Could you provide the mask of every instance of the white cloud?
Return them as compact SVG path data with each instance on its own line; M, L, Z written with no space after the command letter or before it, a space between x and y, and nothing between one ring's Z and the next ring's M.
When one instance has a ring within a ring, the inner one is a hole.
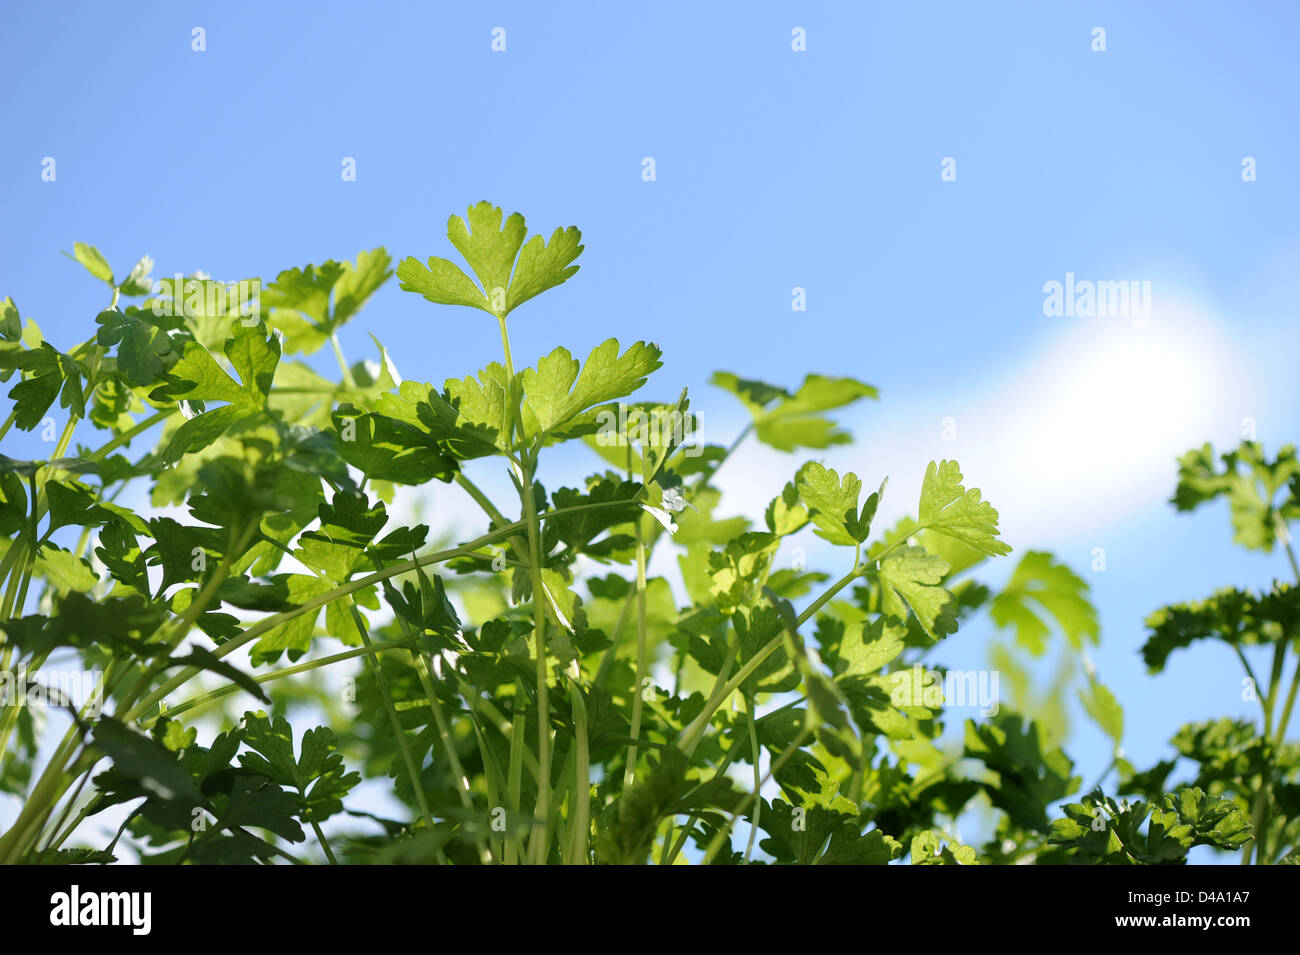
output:
M999 510L1004 536L1017 548L1062 545L1166 502L1175 486L1175 457L1209 439L1219 445L1236 444L1244 418L1257 406L1235 345L1202 310L1180 303L1157 303L1150 323L1143 328L1121 318L1065 319L1063 333L1026 366L1009 374L1003 365L988 364L985 382L970 397L903 405L885 399L865 412L863 423L849 421L858 441L846 448L788 456L749 442L718 477L725 494L724 510L757 516L802 460L819 456L838 470L854 470L871 489L887 474L891 482L876 525L881 527L914 510L925 466L931 459L954 458L960 462L969 486L977 486ZM943 421L952 417L957 440L943 440Z

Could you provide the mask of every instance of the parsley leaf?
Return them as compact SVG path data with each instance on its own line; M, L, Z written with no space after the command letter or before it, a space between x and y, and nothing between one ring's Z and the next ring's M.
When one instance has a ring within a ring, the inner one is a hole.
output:
M944 461L929 463L923 482L919 507L918 522L920 526L959 540L989 556L1005 555L1011 551L1010 546L997 539L997 512L988 502L982 501L979 489L966 490L962 485L962 474L956 461Z

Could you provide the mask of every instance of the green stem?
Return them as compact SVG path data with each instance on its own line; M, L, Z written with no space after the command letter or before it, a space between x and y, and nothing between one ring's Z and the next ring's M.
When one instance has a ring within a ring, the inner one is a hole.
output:
M518 530L521 523L485 535L459 547L400 562L362 578L355 578L290 610L271 615L215 649L214 655L221 658L281 625L307 613L315 611L339 598L408 572L418 567L471 555L485 545L505 538ZM127 713L124 721L133 721L159 701L199 673L198 668L186 668L167 681Z
M346 387L350 390L356 390L356 383L342 351L340 343L336 331L331 331L330 336L330 342L337 360L342 372L343 382Z
M1274 749L1281 748L1285 740L1285 735L1288 729L1297 695L1297 691L1300 690L1300 661L1298 661L1289 689L1282 713L1277 725L1274 742Z
M524 699L524 689L520 681L516 681L513 718L510 728L510 748L508 774L508 798L512 813L519 814L521 807L522 766L527 746L525 736L525 718L518 708L518 703ZM515 864L520 860L521 847L517 838L512 836L507 839L506 856L506 864ZM502 720L498 718L499 726Z
M315 820L311 820L310 824L325 854L330 865L338 865L338 862L332 851L329 843L319 825Z
M760 766L761 752L756 731L754 716L755 701L751 695L745 695L746 719L753 763L754 791L757 795L761 791L762 779ZM761 817L762 802L760 797L755 806L755 812L744 857L745 865L750 862Z
M51 811L61 798L71 780L65 778L68 762L72 757L79 723L74 722L54 756L49 762L14 826L0 843L0 862L11 861L37 839ZM167 624L162 625L156 639L173 648L183 639L227 577L235 559L252 537L257 528L256 523L252 523L241 531L232 530L230 550L216 571L181 616L172 633L163 638ZM150 667L128 694L122 705L127 708L142 691L157 670ZM99 756L84 749L72 773L72 779L99 760ZM101 684L107 679L107 670Z
M639 516L636 522L637 560L637 665L632 704L632 714L630 732L632 743L629 748L623 786L625 790L632 786L635 774L642 709L645 674L648 656L646 618L646 552L641 520Z
M253 675L253 679L260 685L362 656L377 654L392 650L409 649L413 645L409 639L395 641L373 642L368 646L359 647L310 661L283 668L267 673ZM188 700L168 709L165 715L169 718L242 691L240 686L232 683ZM143 730L149 730L164 714L159 714L140 725Z
M593 681L594 685L603 687L616 660L620 641L620 637L637 593L630 589L622 610L611 636L611 646L604 651L598 671ZM692 501L696 496L718 472L724 463L728 460L754 428L752 421L736 437L710 472L699 477L689 491L687 498ZM651 524L649 539L646 543L647 563L653 555L656 546L666 531L659 523L655 522Z
M590 823L590 760L588 730L588 715L581 690L576 681L571 681L569 697L575 720L575 751L576 756L574 798L574 809L570 831L569 850L569 860L571 864L587 864Z
M676 842L661 864L671 865L684 847L691 830L700 815L700 810L694 810L686 823L681 829ZM701 785L708 785L725 775L728 768L741 751L743 743L737 741L728 751L708 782ZM755 725L776 717L782 713L804 702L806 698L799 698L774 709L764 716L754 721Z
M533 465L526 450L517 466L522 492L522 506L527 526L534 623L538 712L538 755L539 779L536 817L537 827L530 838L529 850L533 864L544 864L548 855L550 838L551 764L549 716L549 681L546 632L546 616L541 575L540 529L533 486ZM510 392L506 430L511 439L508 443L514 446L516 433L521 446L525 440L522 411L522 399L516 378L505 317L501 314L499 321Z
M529 845L534 864L545 864L549 844L550 770L549 686L545 608L540 570L541 565L540 536L536 512L533 506L531 478L523 470L525 507L528 518L530 561L530 574L532 578L534 621L534 650L536 658L537 697L538 705L538 742L539 794L537 815L541 828L539 836L535 830Z
M434 828L434 821L424 793L420 770L415 762L394 704L386 676L383 672L381 663L377 657L372 654L370 658L380 695L391 724L401 756L409 774L412 788L418 807L427 827L431 833ZM372 647L363 619L357 619L357 626L366 647ZM361 618L360 613L354 603L352 610L355 618Z
M90 455L90 460L101 460L118 448L128 443L135 437L167 419L179 410L179 406L160 411L135 425L126 431L116 436Z
M1268 864L1266 827L1273 771L1273 759L1269 758L1260 777L1259 787L1255 796L1252 817L1254 840L1244 848L1242 864L1248 864L1253 849L1257 864ZM1286 640L1281 640L1275 646L1269 686L1264 708L1264 739L1272 738L1272 718L1284 663Z
M432 667L427 653L418 654L412 649L411 656L422 686L427 696L439 736L447 755L462 805L467 810L473 811L474 806L468 780L460 760L441 704L437 698L436 689L432 681ZM481 861L485 864L491 861L487 840L480 825L475 834Z
M704 709L680 735L678 744L689 756L702 737L713 715L726 699L773 653L781 647L787 636L784 630L755 653L729 681L723 683L725 671L720 673L714 689ZM865 565L857 565L822 594L795 619L796 629L813 617L817 612L837 594L856 579L864 574L871 564L876 564L903 542L888 547Z
M1297 563L1297 559L1290 541L1289 529L1285 536L1284 545L1286 554L1298 584L1300 584L1300 564Z
M799 735L770 766L768 771L754 791L746 796L740 803L726 824L720 828L711 841L702 863L708 866L729 836L735 821L743 815L751 803L759 798L759 792L768 779L773 778L803 744L807 737L812 734L812 730L806 722Z
M1113 756L1101 773L1095 782L1086 792L1090 793L1098 789L1109 774L1115 767L1118 761L1118 756Z

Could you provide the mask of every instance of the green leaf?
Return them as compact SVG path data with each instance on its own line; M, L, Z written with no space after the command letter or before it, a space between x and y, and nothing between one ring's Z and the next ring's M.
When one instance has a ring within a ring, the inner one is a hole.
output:
M430 408L436 412L436 417L425 424L436 424L434 434L446 434L466 445L507 450L510 446L510 436L506 427L507 396L509 392L509 378L504 367L495 361L481 371L478 378L468 376L462 380L448 380L445 384L447 399L440 405L429 397ZM448 442L456 448L456 440Z
M429 257L427 267L413 257L408 256L397 266L396 273L400 281L400 290L417 292L435 304L461 305L480 309L492 313L486 298L470 278L463 273L455 264L438 257Z
M297 616L275 627L263 635L251 651L254 665L274 662L286 649L292 661L302 656L310 647L319 617L318 610ZM311 575L291 574L285 579L286 599L292 606L297 607L328 592L334 586L329 580Z
M8 395L15 403L13 410L16 426L21 430L33 430L40 422L57 397L61 407L73 411L79 417L85 416L85 398L81 380L89 375L75 359L56 350L47 342L41 341L38 347L27 349L11 349L0 351L0 368L17 368L29 373L25 379L16 383Z
M1188 511L1223 495L1229 502L1235 541L1248 549L1271 551L1278 539L1282 522L1300 516L1300 496L1291 495L1278 502L1277 495L1288 483L1300 478L1300 461L1293 446L1283 446L1271 462L1259 443L1244 440L1238 448L1221 456L1222 470L1216 465L1212 446L1208 443L1179 458L1179 482L1172 502L1179 511Z
M273 333L268 336L264 323L250 328L240 322L236 327L233 337L228 340L224 349L242 383L245 405L259 409L265 409L281 353L281 348L278 338Z
M1195 833L1195 844L1206 844L1225 851L1234 851L1241 847L1254 836L1251 822L1239 805L1229 798L1208 796L1199 788L1184 787L1174 794L1166 795L1164 801L1166 809L1176 811L1181 821L1192 827Z
M342 263L343 270L334 286L334 304L331 326L336 329L349 321L364 305L367 301L392 275L391 258L385 248L379 247L372 250L359 252L355 265L346 261Z
M879 392L874 387L850 378L837 378L809 374L793 396L784 389L759 381L740 378L730 372L717 372L710 378L711 383L736 395L750 411L759 440L782 451L791 452L800 447L820 449L851 442L851 436L819 413L844 407L864 398L876 398Z
M810 519L808 509L799 503L799 494L795 483L787 483L783 489L782 493L770 502L765 512L765 519L769 531L778 536L787 536L796 532L806 525Z
M55 598L50 617L35 615L0 623L10 640L31 655L46 654L55 648L64 646L82 649L98 646L126 654L149 655L144 649L145 640L154 635L165 617L164 609L136 594L96 599L79 590L70 590Z
M323 574L335 583L344 583L359 567L370 564L366 550L389 520L383 503L371 503L365 494L340 491L333 496L331 504L319 504L320 528L301 534L294 556L306 566Z
M265 323L247 327L238 319L232 322L231 336L226 342L224 352L241 380L236 380L222 369L208 350L196 341L186 341L179 361L165 375L168 383L152 390L151 397L156 401L183 399L190 402L214 400L228 402L246 415L265 409L281 353L278 337L271 333L268 338Z
M110 505L114 510L97 505L94 493L84 487L61 481L50 480L45 483L45 488L49 510L49 521L47 532L68 525L93 526L120 519L122 515L118 513L115 505Z
M596 853L599 861L607 864L634 865L643 863L648 855L659 822L688 788L687 775L689 760L680 750L670 747L663 750L659 761L651 760L651 772L642 776L604 813L597 840Z
M581 234L576 227L555 230L548 243L538 234L523 244L526 232L525 221L518 213L512 214L502 227L502 210L485 201L469 207L466 219L452 215L448 222L448 238L463 256L482 284L481 290L457 265L439 257L430 257L426 266L408 255L396 268L402 290L417 292L436 304L453 304L477 308L503 319L514 308L538 294L560 284L577 272L578 266L571 264L582 251Z
M454 473L454 463L422 428L384 415L358 413L349 405L343 405L331 414L337 436L341 458L371 479L390 481L411 486L422 485L431 480L449 481Z
M1005 586L994 598L990 607L991 620L1001 628L1014 627L1017 642L1036 656L1044 652L1051 627L1045 617L1049 616L1074 647L1081 648L1086 638L1097 644L1100 631L1095 609L1088 598L1089 585L1066 565L1054 562L1050 552L1027 551Z
M1162 672L1171 653L1201 639L1215 639L1234 647L1264 644L1286 639L1300 631L1300 588L1277 582L1269 593L1257 597L1250 592L1231 588L1221 589L1206 600L1168 605L1151 614L1145 622L1150 632L1141 653L1151 673Z
M330 260L318 266L310 264L303 268L294 268L280 272L275 281L269 284L262 297L263 304L270 307L292 309L305 315L318 327L328 326L331 294L344 273L346 265Z
M953 842L945 845L941 834L932 830L927 830L912 838L910 845L911 865L972 865L977 864L975 849Z
M797 472L796 483L799 495L805 504L816 528L815 533L834 544L851 545L864 542L870 534L870 526L887 482L882 482L878 491L869 495L859 514L857 505L861 484L859 478L851 472L844 475L842 482L836 470L826 468L818 462L808 462Z
M101 326L96 336L98 344L105 347L118 346L116 357L119 369L129 384L138 387L145 387L160 379L165 371L181 357L174 344L164 330L146 318L148 313L132 306L122 313L115 308L104 309L96 318L96 322Z
M1242 809L1229 799L1207 798L1200 788L1182 788L1177 793L1165 794L1154 804L1139 802L1134 805L1120 804L1098 792L1091 793L1080 802L1063 806L1065 817L1052 823L1049 842L1066 847L1073 861L1126 865L1183 864L1193 845L1210 845L1225 851L1237 850L1253 837L1251 825ZM1150 816L1145 833L1140 829Z
M967 720L964 757L982 760L997 776L997 782L985 783L984 788L995 806L1007 812L1014 825L1040 832L1048 831L1047 807L1076 790L1080 779L1071 775L1073 764L1063 751L1049 745L1041 728L1034 722L1025 723L1019 715L1004 709L984 725Z
M844 827L852 828L852 815L820 806L796 807L781 799L773 799L770 804L765 804L760 815L760 828L770 836L760 843L760 847L775 858L778 863L806 865L814 864L833 833Z
M1079 690L1079 698L1085 710L1090 716L1114 743L1117 748L1122 741L1124 725L1124 711L1112 692L1103 684L1093 678L1090 682L1088 690Z
M187 455L196 453L212 445L237 423L244 419L246 411L239 405L228 405L204 413L184 422L174 433L163 453L163 461L173 463Z
M924 477L919 506L919 525L964 542L987 556L998 556L1010 553L1011 548L998 538L997 511L987 502L982 501L979 489L966 490L962 485L962 474L956 461L930 462Z
M796 483L800 496L809 509L809 513L816 527L817 535L835 544L852 545L858 541L847 525L856 521L858 499L862 481L854 474L847 472L842 481L836 471L829 470L817 462L808 462L797 472Z
M60 595L76 592L88 593L93 590L97 583L97 578L90 566L85 560L68 551L48 545L39 552L34 565L34 574L46 580L52 590Z
M611 338L593 350L579 372L579 365L562 346L538 362L537 369L525 369L520 377L530 410L535 415L538 429L543 432L552 431L593 406L631 394L645 383L647 376L661 366L661 353L657 346L636 341L620 357L618 340Z
M262 305L271 307L271 323L284 331L291 352L312 352L360 311L371 295L391 277L391 258L383 247L358 253L356 264L329 260L321 264L282 271L262 294Z
M549 242L544 241L541 235L534 235L523 248L507 296L507 311L511 311L527 300L566 281L579 270L579 266L572 264L585 248L581 243L581 233L575 226L554 229Z
M743 666L785 629L785 622L774 608L765 603L751 608L743 608L732 614L732 621L738 644L738 665ZM800 685L801 677L790 656L784 643L770 654L741 685L742 692L753 697L761 693L777 693L789 691Z
M112 759L114 770L137 781L147 791L162 800L182 806L199 806L203 800L190 775L174 753L155 741L136 732L113 718L104 716L94 726L93 744Z
M19 312L11 297L6 297L0 305L0 340L7 342L20 342L22 335L22 325Z
M90 274L112 286L114 283L112 270L109 264L96 247L77 241L74 245L74 258L85 267Z
M832 834L825 852L818 861L818 865L884 865L901 856L903 848L901 843L877 829L861 834L856 825L847 823L839 826Z
M881 608L887 614L906 620L908 608L930 640L940 640L957 630L953 595L940 584L949 571L948 564L941 558L929 554L919 547L905 547L885 557L880 563L876 575L881 587Z
M14 470L0 469L0 534L13 539L29 526L28 496L26 482ZM0 465L6 465L10 459L0 457Z
M147 295L151 292L152 286L150 275L154 265L154 260L148 255L143 255L132 268L126 279L118 286L123 295L134 297Z
M495 293L501 295L504 303L504 294L510 283L512 269L527 232L524 217L516 212L510 215L502 228L503 210L484 201L469 207L466 219L453 215L448 220L447 235L454 247L461 253L479 280L490 301Z
M543 547L545 553L552 553L558 544L563 544L572 558L583 552L598 559L606 558L614 547L631 539L626 535L607 537L593 545L592 541L608 529L638 518L640 511L639 498L643 487L638 483L603 477L592 482L585 494L569 488L560 488L551 496L555 510L582 506L603 505L597 508L557 516L546 520Z
M836 657L842 664L837 668L836 679L873 675L899 656L905 647L906 630L890 625L887 615L879 615L870 623L860 621L847 624L836 652Z
M183 400L190 402L216 400L230 403L225 407L208 411L185 422L174 434L163 455L168 464L209 446L237 423L265 411L281 353L278 337L272 333L268 339L265 323L246 327L240 319L232 322L232 336L225 344L225 353L240 378L238 382L223 370L203 345L194 340L186 341L181 357L165 376L167 383L154 389L150 396L156 401Z
M770 534L758 532L746 532L728 542L724 550L708 552L709 592L716 602L717 611L728 616L738 608L749 604L749 595L762 575L770 566L772 559L780 545L780 539Z

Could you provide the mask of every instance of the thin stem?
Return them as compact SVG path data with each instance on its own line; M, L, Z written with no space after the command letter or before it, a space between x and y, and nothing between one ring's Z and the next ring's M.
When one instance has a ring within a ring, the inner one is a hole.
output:
M349 390L356 390L356 383L342 351L340 343L336 331L331 331L330 336L330 342L339 365L342 372L343 382Z
M338 862L332 851L329 843L317 821L311 819L310 824L327 858L330 865L338 865Z
M752 695L745 695L746 719L753 763L754 791L758 795L762 785L762 780L760 764L761 758L761 752L755 726L754 714L755 702ZM761 796L756 803L754 816L744 857L744 863L749 864L760 822L762 803Z
M1285 740L1285 735L1289 726L1298 690L1300 690L1300 661L1298 661L1293 676L1282 712L1276 728L1274 744L1275 749L1280 748Z
M1119 756L1113 756L1092 786L1086 792L1092 792L1098 789L1106 778L1115 767L1118 761Z
M604 652L598 671L593 681L594 685L603 687L616 660L622 631L630 612L637 591L630 589L614 631L610 634L611 644ZM700 476L689 490L688 499L692 500L705 487L755 427L751 421L736 437L710 472ZM653 556L654 550L665 531L662 525L654 521L651 525L649 538L646 543L647 561Z
M540 529L533 486L533 468L526 450L517 468L521 486L522 507L527 525L534 622L534 651L536 659L538 714L538 755L539 777L536 819L538 826L530 838L529 849L533 864L544 864L548 853L550 837L551 765L548 685L549 681L546 632L546 616L541 575ZM525 440L522 411L522 399L516 378L505 317L501 314L499 321L510 394L507 409L506 433L511 439L507 443L514 447L516 433L521 446Z
M283 624L304 614L313 612L341 597L408 572L418 567L473 554L486 544L502 539L517 531L522 525L518 523L480 537L459 547L400 562L362 578L355 578L290 610L271 615L213 650L214 656L221 658ZM138 719L140 715L177 688L187 682L200 672L198 668L186 668L174 676L128 712L123 720L130 721Z
M740 803L726 824L720 828L711 841L702 864L709 865L727 839L736 820L748 809L750 804L759 798L759 791L769 778L773 778L813 732L806 722L799 735L770 766L768 771L754 791L746 796Z
M574 798L574 809L570 831L569 860L571 864L587 864L590 823L590 761L588 731L588 715L581 690L576 681L571 681L569 697L575 720L575 751L576 756Z
M637 665L632 704L632 714L630 732L632 743L629 748L623 785L625 789L631 787L634 779L642 711L643 694L648 652L646 618L646 552L641 520L639 516L636 522L637 558Z
M1284 544L1286 554L1298 584L1300 584L1300 564L1298 564L1296 556L1291 544L1288 531Z
M1265 706L1264 698L1261 694L1261 690L1260 685L1251 665L1245 656L1239 644L1233 643L1232 648L1248 677L1254 690L1254 694L1261 707L1263 713L1266 719L1268 715Z
M522 765L527 746L525 738L525 721L516 704L523 699L524 690L521 682L516 681L513 718L510 729L510 748L508 774L508 800L513 813L518 814L521 807ZM518 839L512 836L507 839L506 854L506 864L513 864L519 861L521 849Z
M40 832L53 808L61 798L71 780L64 779L68 761L72 758L79 722L74 722L54 756L47 765L14 826L0 841L0 861L10 861L35 840L39 839ZM240 530L232 528L230 549L220 565L179 619L172 632L163 640L166 622L155 639L173 649L185 636L228 576L236 556L241 553L258 527L254 521L247 528ZM100 757L84 747L72 775L73 780L84 769L94 765ZM143 690L156 670L151 667L128 694L122 705L129 706ZM101 686L107 678L106 670Z
M1255 796L1252 817L1254 840L1244 848L1242 864L1248 864L1253 849L1257 864L1267 864L1270 860L1267 854L1267 833L1266 828L1273 770L1273 760L1269 757L1260 776L1259 787ZM1286 640L1281 640L1275 646L1269 686L1265 704L1263 737L1267 740L1272 737L1272 718L1284 663Z
M693 826L699 817L700 809L692 812L687 822L681 829L674 845L661 864L671 865L683 848ZM702 785L708 785L723 776L734 760L741 753L742 743L738 740L727 752L720 764L716 767L710 780ZM800 698L778 707L755 721L755 725L776 717L782 713L804 702L804 698Z
M413 645L409 639L395 641L373 642L368 646L358 647L317 659L261 674L255 674L252 678L260 685L362 656L377 654L393 650L408 649ZM164 715L172 717L242 691L240 686L232 683L187 700L168 709L165 714L159 714L141 724L141 729L148 730Z
M179 410L179 406L160 411L116 436L90 455L90 460L101 460L118 448L128 443L135 437L167 419Z

